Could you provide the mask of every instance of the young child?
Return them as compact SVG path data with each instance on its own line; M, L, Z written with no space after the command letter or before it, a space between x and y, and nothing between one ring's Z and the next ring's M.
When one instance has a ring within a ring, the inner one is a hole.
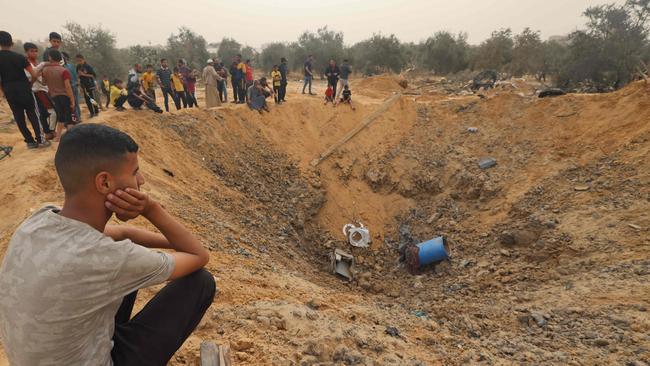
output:
M46 141L54 139L54 131L56 122L54 119L54 125L50 126L50 116L54 113L53 108L54 108L53 103L49 96L47 86L44 85L40 76L33 80L31 79L31 75L27 72L26 74L32 83L32 93L33 93L37 108L39 120L44 133ZM34 70L40 73L45 64L45 63L38 61L38 49L36 45L27 41L23 46L28 60Z
M108 77L105 75L103 75L102 79L101 90L102 88L102 93L106 99L105 109L106 108L108 108L110 103L110 83Z
M194 107L198 107L198 105L195 94L196 88L196 81L198 76L198 72L196 69L192 69L185 80L185 84L187 88L186 93L187 103L189 108Z
M123 82L119 79L115 79L110 89L110 103L115 107L117 111L124 111L125 109L123 106L128 99L127 92L124 88Z
M57 50L52 49L49 53L50 62L43 66L42 73L43 81L48 87L48 91L50 96L53 101L57 117L56 134L54 141L59 141L64 129L68 129L77 123L76 118L73 117L76 104L71 83L71 73L65 67L61 66L62 54Z
M146 71L142 74L141 81L143 90L154 102L156 98L155 93L155 84L156 76L153 70L153 65L149 63L146 67Z
M174 67L172 77L171 76L172 82L172 88L175 93L174 101L176 105L177 109L180 109L181 104L181 100L186 107L187 101L185 92L184 83L183 79L181 75L178 67Z
M271 76L273 84L274 95L275 103L277 104L281 104L280 96L279 95L281 83L281 74L279 70L279 66L278 65L274 65L273 67L273 71L271 72Z
M325 101L324 105L326 105L331 102L334 106L334 92L332 87L329 83L325 92Z
M350 105L351 109L355 111L355 107L353 106L351 97L352 93L348 85L345 85L343 90L341 99L340 99L339 103L344 103Z

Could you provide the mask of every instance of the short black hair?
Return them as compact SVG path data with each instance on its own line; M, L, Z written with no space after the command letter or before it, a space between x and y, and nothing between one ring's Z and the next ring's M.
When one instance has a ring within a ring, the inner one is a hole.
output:
M57 50L51 49L48 53L49 57L53 60L52 61L60 62L62 59L62 54L61 52Z
M165 58L161 58L160 60L161 64L163 61L167 61L167 59Z
M63 51L61 51L61 56L62 54L63 59L67 60L66 61L70 59L69 54L67 52ZM50 50L50 52L52 51L56 51L54 50Z
M146 68L153 68L153 65L152 64L148 64L147 63Z
M84 56L81 54L77 54L75 57L77 58L84 59Z
M35 49L38 50L38 48L35 44L30 42L25 42L23 46L24 51L27 51Z
M5 31L0 31L0 46L11 47L13 44L13 40L11 34Z
M121 79L116 78L115 80L114 78L113 85L115 85L119 84L123 82Z
M72 128L62 136L54 158L56 170L64 190L67 195L78 193L87 183L89 179L93 179L97 173L114 169L124 158L127 153L137 153L139 148L136 142L127 134L114 128L105 125L86 123Z
M177 67L173 67L173 72L179 72L179 68Z
M49 34L49 40L57 39L58 40L62 40L62 38L60 34L56 32L52 32L50 33Z
M343 59L343 62L348 62L348 59Z
M288 60L284 57L282 57L280 61L283 62L287 61Z

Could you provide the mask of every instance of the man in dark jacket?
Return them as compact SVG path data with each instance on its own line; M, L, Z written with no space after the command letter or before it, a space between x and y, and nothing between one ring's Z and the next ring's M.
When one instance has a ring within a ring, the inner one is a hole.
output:
M329 64L325 71L325 76L327 77L328 83L328 84L332 86L333 91L333 95L336 95L337 91L337 86L339 78L340 72L339 68L336 64L335 60L331 59L333 60L330 60Z
M281 59L281 65L280 63L279 69L281 76L281 82L279 91L278 100L281 102L285 102L286 91L287 83L288 85L287 76L288 72L287 65L287 60L284 56Z

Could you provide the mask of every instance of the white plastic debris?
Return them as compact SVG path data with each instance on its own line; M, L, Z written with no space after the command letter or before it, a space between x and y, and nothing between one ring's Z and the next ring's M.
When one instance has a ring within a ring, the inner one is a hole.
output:
M346 237L351 246L365 248L369 246L371 239L369 231L361 222L358 227L353 224L346 224L343 228L343 233Z

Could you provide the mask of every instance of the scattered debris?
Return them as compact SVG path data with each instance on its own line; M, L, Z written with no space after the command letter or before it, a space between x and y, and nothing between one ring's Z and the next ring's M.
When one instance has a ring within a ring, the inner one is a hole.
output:
M640 226L635 224L629 223L628 222L627 226L636 230L640 230L643 228Z
M216 345L214 342L202 341L200 347L200 356L201 366L230 366L231 364L230 346L227 344Z
M586 185L578 185L574 187L575 192L576 191L588 191L590 188L590 186Z
M484 157L479 160L478 164L481 169L488 169L493 167L496 166L497 162L496 159L495 159L491 157Z
M561 96L566 94L567 93L563 90L558 88L549 88L544 90L539 93L539 98L544 98L557 96Z
M492 70L486 70L481 72L474 78L472 82L471 89L475 91L482 89L488 89L493 88L498 78L496 71Z
M449 259L450 258L448 245L445 237L441 236L425 242L420 243L416 245L408 245L405 249L405 259L407 264L407 268L411 274L417 273L421 267L437 262Z
M357 247L364 248L368 247L371 241L369 230L360 222L358 227L353 224L346 224L343 228L343 233L346 237L351 246Z
M387 326L385 330L385 333L393 337L400 337L400 333L398 329L396 327L388 326Z
M466 130L471 133L475 133L478 132L478 128L476 127L470 127Z
M331 265L333 273L341 275L345 277L349 280L353 280L354 276L354 256L344 251L339 249L335 249L331 257Z
M174 177L174 173L171 171L167 169L163 168L162 169L168 176L173 177Z
M11 146L6 146L0 145L0 151L4 153L2 154L4 155L0 156L0 160L8 156L11 156L11 151L12 153L13 147Z

